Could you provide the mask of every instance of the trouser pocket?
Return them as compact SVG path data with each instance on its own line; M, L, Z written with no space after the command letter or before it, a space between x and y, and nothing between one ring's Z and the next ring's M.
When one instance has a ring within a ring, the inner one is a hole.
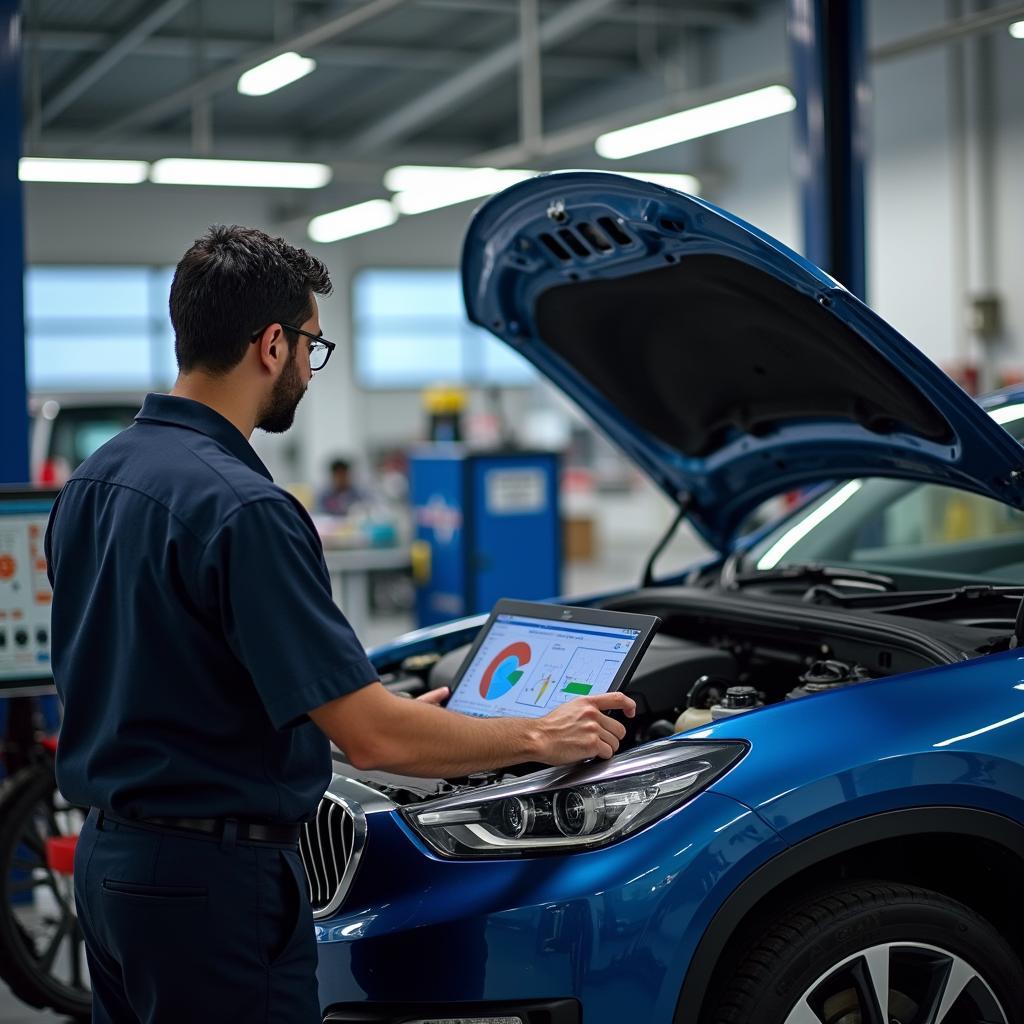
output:
M265 959L269 967L289 959L306 944L314 941L312 916L306 891L306 882L297 854L287 851L267 851L265 864L261 905L261 926Z
M208 893L206 887L177 885L162 885L135 883L105 877L100 885L104 895L143 902L175 904L206 902Z

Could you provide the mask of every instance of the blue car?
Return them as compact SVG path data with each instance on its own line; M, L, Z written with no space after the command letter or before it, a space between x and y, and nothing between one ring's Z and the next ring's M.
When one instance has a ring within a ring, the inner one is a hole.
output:
M540 176L497 195L477 212L464 243L463 278L468 314L535 364L667 493L717 554L670 580L642 570L617 593L562 601L658 615L664 623L628 686L639 707L619 754L605 762L430 781L356 771L338 754L335 778L302 842L319 942L319 988L325 1021L385 1024L1023 1024L1024 1008L1024 452L1024 390L1003 392L979 404L845 288L778 242L706 202L654 185L599 172ZM371 653L387 684L408 691L447 684L483 621L478 617L407 635ZM751 534L745 524L766 499L794 489L807 495L797 510Z

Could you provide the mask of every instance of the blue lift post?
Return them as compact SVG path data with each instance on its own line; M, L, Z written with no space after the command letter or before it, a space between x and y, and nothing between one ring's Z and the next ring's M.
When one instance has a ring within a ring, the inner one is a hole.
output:
M21 143L21 84L20 80L21 22L19 0L0 0L0 308L3 312L3 334L0 343L0 483L23 483L29 479L28 426L23 287L24 265L24 243L21 187L18 172Z
M788 26L797 110L797 165L801 179L805 257L828 272L859 298L866 298L865 207L864 167L866 155L868 84L866 74L864 9L862 0L789 0Z
M3 333L0 337L0 484L19 484L29 480L28 419L24 319L24 246L22 192L18 171L21 148L21 17L19 0L0 0L0 308L3 312ZM34 737L36 701L30 698L0 699L0 737L6 736L7 760L14 743L26 750ZM45 709L51 721L56 719L56 697L44 698ZM27 901L32 897L27 892L22 898Z

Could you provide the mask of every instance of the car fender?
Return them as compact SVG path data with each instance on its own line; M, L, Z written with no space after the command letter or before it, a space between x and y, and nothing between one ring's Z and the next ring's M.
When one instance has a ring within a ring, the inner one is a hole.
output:
M723 901L703 934L691 959L681 988L674 1018L675 1024L696 1024L711 979L725 949L746 916L763 899L792 879L828 859L880 841L920 836L931 832L983 839L1002 847L1024 862L1024 826L1001 815L975 808L930 806L894 810L844 822L787 848L751 873Z

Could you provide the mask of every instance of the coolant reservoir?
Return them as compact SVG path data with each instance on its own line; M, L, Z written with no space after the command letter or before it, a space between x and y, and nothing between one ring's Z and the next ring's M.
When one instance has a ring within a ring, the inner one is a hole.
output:
M712 720L717 720L748 711L763 706L763 701L757 690L750 686L734 686L727 689L724 699L720 704L713 705L710 711Z
M676 732L680 732L702 727L709 725L712 721L712 717L710 709L700 708L687 708L677 719L675 725Z

